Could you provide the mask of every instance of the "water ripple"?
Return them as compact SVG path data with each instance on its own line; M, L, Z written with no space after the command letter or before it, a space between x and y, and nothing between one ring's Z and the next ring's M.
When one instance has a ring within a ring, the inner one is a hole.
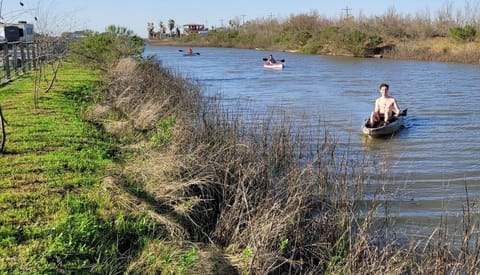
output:
M465 203L466 189L471 198L480 199L480 116L478 111L480 104L480 66L431 62L398 61L394 60L315 56L278 52L272 52L277 59L286 59L287 65L283 70L271 70L263 68L262 61L270 52L235 49L200 48L201 55L194 58L180 58L177 47L147 47L144 55L155 54L165 66L181 72L206 85L205 93L222 94L227 105L243 110L241 104L247 104L250 111L258 113L271 107L286 110L297 119L299 128L307 129L312 126L312 121L321 122L336 138L339 144L358 154L371 154L387 164L390 176L386 177L392 192L398 192L398 196L391 199L391 209L405 222L431 225L438 221L430 217L437 217L449 212L445 210L446 205L453 207L451 215L456 215ZM360 134L360 125L373 109L373 103L379 95L378 86L382 82L389 82L390 94L396 97L401 108L409 108L405 129L392 138L378 140L366 138ZM379 187L372 187L373 193ZM305 114L311 116L307 120Z

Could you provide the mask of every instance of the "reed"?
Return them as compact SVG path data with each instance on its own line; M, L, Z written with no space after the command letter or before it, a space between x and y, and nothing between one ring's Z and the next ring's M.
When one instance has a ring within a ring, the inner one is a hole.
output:
M139 272L149 272L153 266L160 266L167 256L154 260L141 256L156 254L165 244L178 248L166 253L177 259L161 269L181 273L190 270L210 272L221 263L221 270L253 274L283 274L312 273L351 274L368 273L375 274L396 273L409 274L452 271L478 272L478 242L474 241L477 228L471 206L466 207L461 249L457 251L448 241L448 235L441 229L427 239L400 241L388 210L387 196L381 188L389 180L373 172L378 169L370 157L356 155L337 143L320 122L312 127L301 127L285 113L278 110L250 110L237 105L233 109L221 104L219 98L202 96L200 87L163 68L154 62L135 63L129 61L110 78L101 106L107 106L117 114L96 116L93 111L89 118L98 123L112 123L112 116L124 120L135 138L124 149L132 155L112 173L108 185L119 207L131 211L146 211L152 220L164 229L160 243L151 243L131 261L130 268ZM379 186L372 199L366 199L364 186ZM162 142L151 138L163 134ZM381 211L387 213L383 218L377 214ZM192 260L185 264L186 257Z

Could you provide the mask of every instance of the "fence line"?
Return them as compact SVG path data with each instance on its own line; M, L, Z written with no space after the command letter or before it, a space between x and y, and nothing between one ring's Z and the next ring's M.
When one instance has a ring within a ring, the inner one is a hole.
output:
M51 61L54 57L54 52L56 47L54 42L41 42L36 41L34 42L0 42L0 86L11 81L12 79L30 71L37 69L38 63L40 61Z

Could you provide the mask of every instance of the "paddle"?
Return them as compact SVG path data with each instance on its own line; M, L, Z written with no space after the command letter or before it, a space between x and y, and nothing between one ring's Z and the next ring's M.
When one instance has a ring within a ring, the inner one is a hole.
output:
M196 53L191 53L193 54L200 55L200 53L198 52L194 52ZM180 52L184 52L184 51L180 49L181 50L177 50Z
M407 113L408 109L409 108L405 109L398 115L401 116L407 116Z
M285 59L282 59L278 61L282 62L281 63L285 62ZM268 60L268 58L264 58L261 60L266 61Z

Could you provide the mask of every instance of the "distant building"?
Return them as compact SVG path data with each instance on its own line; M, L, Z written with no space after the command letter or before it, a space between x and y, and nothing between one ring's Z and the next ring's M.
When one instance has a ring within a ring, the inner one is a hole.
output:
M81 39L86 37L85 35L85 31L76 31L72 32L65 32L61 34L62 37L67 39L68 40L72 40L72 41Z
M187 35L190 34L197 33L201 35L205 35L208 34L208 28L204 28L206 27L202 24L187 24L183 25L184 29L184 33Z

